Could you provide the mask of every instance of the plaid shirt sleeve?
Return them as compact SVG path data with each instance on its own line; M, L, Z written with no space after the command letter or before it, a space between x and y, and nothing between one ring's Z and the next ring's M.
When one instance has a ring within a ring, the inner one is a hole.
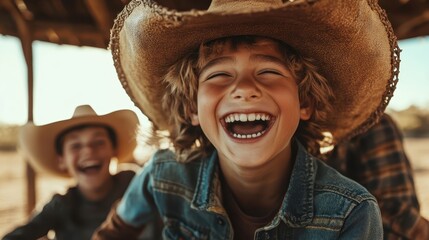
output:
M384 230L384 239L429 239L429 222L419 215L419 204L416 195L414 184L412 168L403 147L403 136L392 119L386 113L382 118L379 123L363 134L337 146L326 160L328 164L335 168L344 175L358 182L365 187L377 198L382 214Z

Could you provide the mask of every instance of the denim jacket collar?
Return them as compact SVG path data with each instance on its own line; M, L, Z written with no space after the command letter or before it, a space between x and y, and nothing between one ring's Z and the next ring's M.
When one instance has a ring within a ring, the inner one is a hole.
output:
M298 141L295 141L297 148L296 157L288 188L281 207L279 216L287 225L296 227L305 225L310 223L313 216L313 200L315 176L314 161L312 157Z
M290 180L289 185L279 212L268 228L277 226L280 219L284 221L286 225L295 227L307 225L313 217L313 193L315 177L314 161L312 157L298 141L295 141L297 147L296 158ZM201 210L212 211L220 213L225 211L218 209L223 209L219 200L220 190L220 183L218 175L219 168L218 165L218 155L216 150L212 154L202 160L195 193L192 202L192 207Z
M217 191L220 185L220 181L218 175L219 168L218 165L218 156L217 151L213 151L213 153L205 158L202 159L201 164L200 170L198 176L198 181L196 185L196 190L191 204L193 208L201 210L205 210L209 211L213 207L218 207L222 208L220 202L215 201L216 195L221 193Z

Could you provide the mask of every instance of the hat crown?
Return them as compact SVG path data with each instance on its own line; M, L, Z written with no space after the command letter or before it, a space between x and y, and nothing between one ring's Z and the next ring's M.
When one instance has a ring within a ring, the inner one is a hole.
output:
M282 0L242 0L238 1L224 0L213 0L210 5L208 11L232 11L239 10L243 9L243 5L246 8L268 8L278 6L284 3L283 2Z
M385 109L394 92L398 76L399 58L399 49L392 29L385 12L375 0L298 0L211 0L210 7L205 11L208 1L202 1L197 7L187 8L176 5L162 7L162 4L141 4L148 2L133 0L118 16L111 31L110 46L118 76L126 92L134 103L152 122L160 130L177 131L177 126L170 121L171 110L162 105L169 83L163 79L172 66L189 54L192 49L197 49L202 43L225 37L246 35L263 36L281 41L292 47L305 57L311 57L318 66L318 73L324 75L332 89L335 97L332 101L334 111L328 114L322 129L331 132L334 138L338 140L345 139L364 131L373 125ZM362 72L367 73L363 78ZM200 1L187 1L195 3Z
M97 115L93 108L89 105L79 105L81 106L77 106L73 114L72 118L76 118L86 116L97 116Z

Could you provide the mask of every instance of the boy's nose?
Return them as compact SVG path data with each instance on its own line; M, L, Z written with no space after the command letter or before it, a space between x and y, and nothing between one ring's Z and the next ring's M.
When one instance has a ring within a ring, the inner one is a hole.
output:
M250 100L257 99L261 96L261 92L256 83L254 79L248 78L241 78L243 79L238 79L232 92L232 95L233 99L240 100L248 101Z
M94 147L92 145L88 144L86 146L85 144L82 148L82 152L86 154L92 154L90 153L94 152Z

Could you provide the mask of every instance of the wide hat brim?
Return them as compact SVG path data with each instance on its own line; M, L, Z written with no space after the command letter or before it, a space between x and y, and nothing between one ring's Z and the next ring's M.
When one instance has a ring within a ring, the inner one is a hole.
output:
M70 177L69 173L59 168L58 156L55 150L55 143L57 136L65 130L75 126L86 124L105 125L111 127L114 131L116 135L117 145L117 158L118 162L129 162L133 161L133 152L137 144L136 139L137 128L139 122L136 114L130 110L120 110L104 115L82 116L52 123L38 126L30 122L21 127L19 135L19 149L26 157L31 166L38 172L45 173L61 177Z
M327 78L335 96L333 104L334 111L330 114L324 130L330 132L336 141L349 138L365 131L377 121L389 102L395 88L399 70L399 49L393 31L385 13L378 5L376 0L347 0L337 1L321 0L288 2L274 5L264 3L271 1L225 1L223 6L212 6L207 10L176 11L150 1L131 1L116 19L111 35L110 45L119 79L132 100L151 121L160 129L173 130L167 121L169 113L161 107L161 98L166 87L162 80L169 67L191 51L199 47L201 43L226 36L247 35L265 36L280 40L288 44L305 56L315 59L322 74Z

